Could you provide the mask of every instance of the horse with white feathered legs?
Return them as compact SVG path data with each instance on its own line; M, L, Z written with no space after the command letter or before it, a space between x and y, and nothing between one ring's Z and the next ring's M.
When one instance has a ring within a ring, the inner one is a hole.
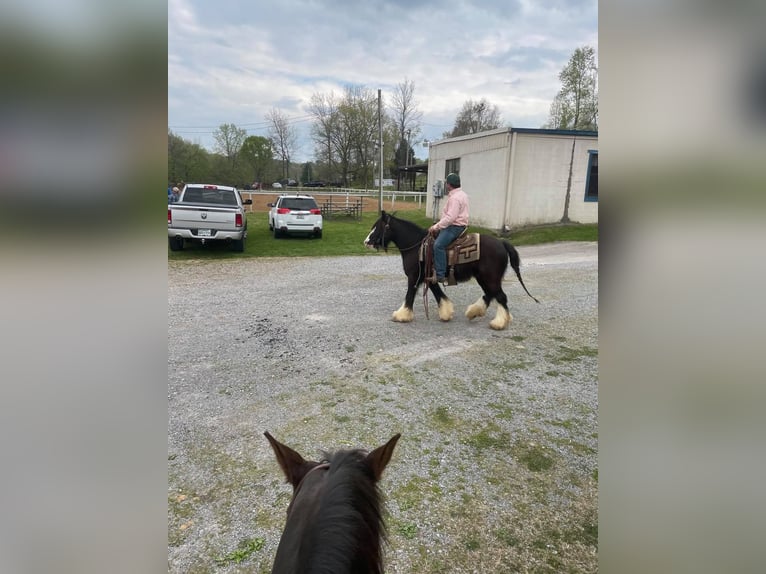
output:
M487 235L479 235L479 260L454 265L454 278L459 284L474 278L484 292L483 296L465 310L465 316L469 319L484 316L493 300L497 301L498 309L489 326L496 330L505 330L513 319L507 307L507 297L502 288L502 281L509 262L526 293L539 304L537 299L530 294L521 278L519 254L510 242ZM421 246L428 236L428 231L411 222L381 211L381 216L374 224L364 243L367 247L386 250L391 242L399 249L408 283L405 300L401 307L393 313L393 320L399 322L410 322L414 319L413 304L418 287L426 281L426 264L421 255ZM454 306L437 282L428 282L427 285L437 301L440 321L450 321L454 315Z

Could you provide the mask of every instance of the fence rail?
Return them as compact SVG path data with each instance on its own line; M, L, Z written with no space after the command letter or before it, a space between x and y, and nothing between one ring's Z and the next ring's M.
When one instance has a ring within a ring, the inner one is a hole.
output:
M352 217L356 219L361 219L363 207L363 201L361 198L354 200L347 198L345 201L337 202L333 202L332 199L325 201L321 204L321 210L323 217L330 218L341 216Z
M284 194L305 194L314 196L329 197L334 202L336 198L354 199L369 198L380 199L380 193L378 189L369 189L298 187L289 187L289 188L269 190L239 190L243 197L251 199L255 196L276 196ZM386 190L382 191L382 201L385 209L387 203L393 206L397 199L416 198L419 208L427 198L427 192Z

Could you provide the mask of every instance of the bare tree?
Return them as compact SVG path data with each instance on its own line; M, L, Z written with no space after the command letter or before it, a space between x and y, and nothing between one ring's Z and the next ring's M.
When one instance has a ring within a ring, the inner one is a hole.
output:
M338 103L334 92L328 94L315 93L312 97L309 109L316 120L312 127L312 135L316 146L315 153L319 162L327 165L327 172L324 177L335 179L336 163L336 156L333 141L333 134L338 117Z
M276 108L272 108L265 118L270 122L269 131L269 135L274 153L281 163L282 169L282 177L285 178L288 176L291 158L295 150L297 139L297 135L294 128L289 122L289 118Z
M452 130L444 133L444 137L454 137L487 131L500 127L501 123L501 119L499 110L497 106L489 103L484 97L481 101L475 102L471 100L466 101L458 114L456 118L455 124Z
M397 157L397 161L406 165L410 163L411 141L416 140L421 132L421 125L422 113L417 110L417 102L415 98L415 83L405 78L404 82L397 85L393 93L390 108L397 130L397 138L399 142Z
M346 90L346 109L349 114L355 178L366 186L372 184L372 166L374 162L375 144L378 138L377 111L377 94L370 89L363 86L348 86Z
M346 86L342 98L336 98L332 93L328 95L316 94L312 95L311 111L315 118L312 132L319 157L327 161L329 166L337 170L337 177L345 186L354 176L364 183L370 177L373 160L374 145L377 138L377 95L364 86Z

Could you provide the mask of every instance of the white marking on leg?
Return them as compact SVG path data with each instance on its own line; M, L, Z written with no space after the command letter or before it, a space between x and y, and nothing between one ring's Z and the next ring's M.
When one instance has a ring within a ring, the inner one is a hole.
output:
M471 305L466 309L465 316L470 320L477 317L481 317L486 314L487 306L484 301L483 297L480 297L475 303Z
M506 329L511 322L512 318L511 314L502 306L498 305L498 309L497 313L495 317L490 323L490 327L495 330L502 330Z
M410 322L413 320L414 316L413 310L406 307L407 306L403 303L399 309L393 313L392 317L393 321L398 322Z
M441 321L449 321L453 318L454 314L454 306L451 300L446 297L443 297L439 304L439 317Z

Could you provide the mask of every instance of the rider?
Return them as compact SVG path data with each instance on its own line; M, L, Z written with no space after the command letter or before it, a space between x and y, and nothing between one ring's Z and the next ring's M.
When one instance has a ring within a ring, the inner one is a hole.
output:
M446 176L447 201L443 209L441 219L433 225L428 230L431 235L437 235L433 247L436 282L443 284L446 280L447 263L446 250L447 246L459 236L467 228L469 221L469 203L467 195L462 189L459 175L451 173Z

